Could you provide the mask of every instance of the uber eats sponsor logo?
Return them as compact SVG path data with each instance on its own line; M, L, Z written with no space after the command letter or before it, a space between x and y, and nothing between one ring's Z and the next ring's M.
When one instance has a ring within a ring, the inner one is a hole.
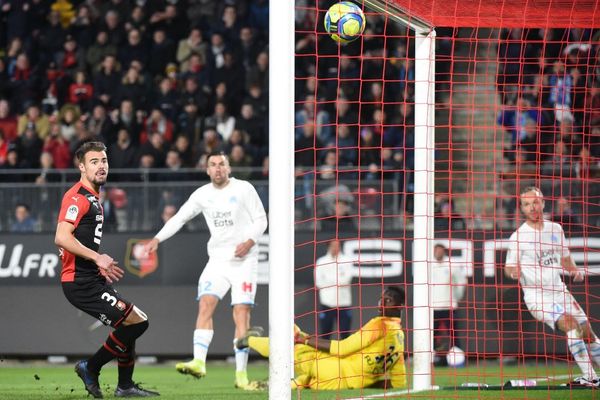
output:
M219 211L213 211L209 213L212 219L215 227L224 227L233 226L234 224L232 219L232 211L225 211L227 212Z
M59 258L57 254L51 253L37 253L24 251L24 245L20 243L14 245L0 244L0 278L25 278L29 277L50 278L57 276L57 268L59 265Z

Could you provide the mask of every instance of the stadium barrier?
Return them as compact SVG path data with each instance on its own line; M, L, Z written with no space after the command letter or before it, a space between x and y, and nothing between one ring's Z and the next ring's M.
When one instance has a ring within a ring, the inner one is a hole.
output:
M60 260L51 234L0 234L0 355L10 357L87 354L105 339L108 329L90 317L73 308L64 297L60 285ZM460 305L457 337L468 355L491 358L522 353L530 356L561 355L567 353L563 341L555 341L547 328L535 322L526 310L515 282L502 277L502 267L505 251L501 235L491 231L472 232L467 236L436 240L449 247L453 264L465 268L469 279L465 298ZM205 243L208 239L208 232L182 233L161 245L156 261L140 259L135 247L146 234L105 234L102 250L118 259L127 274L115 287L150 316L150 329L138 345L139 354L163 357L184 357L191 354L191 340L197 308L196 295L197 280L207 259ZM362 261L354 267L353 293L356 306L353 310L353 328L357 328L377 313L377 304L383 284L407 284L407 299L412 299L412 239L402 231L386 231L383 238L361 236L361 240L349 238L344 240L343 249L351 258ZM313 233L297 232L296 237L296 294L295 298L296 322L306 331L314 333L318 300L313 281ZM578 237L569 239L575 261L589 273L588 285L574 285L566 278L567 285L596 326L599 316L596 310L590 309L585 293L592 298L600 296L600 256L600 235L585 239ZM268 235L260 239L259 287L251 323L268 327ZM212 356L230 356L233 327L228 297L220 304L215 316L215 335L210 352ZM411 331L411 307L404 318L406 331ZM316 255L325 254L325 239L317 243ZM412 335L407 334L407 349L410 354ZM333 237L334 233L322 232L323 238Z

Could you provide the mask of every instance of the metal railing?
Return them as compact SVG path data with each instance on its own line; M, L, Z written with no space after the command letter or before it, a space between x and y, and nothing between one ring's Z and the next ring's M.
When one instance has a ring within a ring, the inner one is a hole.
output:
M105 206L105 232L148 232L158 230L162 225L161 213L166 205L180 206L195 189L210 181L205 171L197 169L183 169L176 171L164 169L111 169L109 180L104 187L105 195L111 202L109 206ZM387 216L392 217L400 214L400 208L404 198L399 180L395 179L321 179L319 174L300 174L296 179L296 220L311 219L311 224L297 223L296 229L312 229L323 220L334 216L336 199L347 203L349 215ZM14 221L14 210L17 204L27 204L37 222L36 232L54 232L63 194L80 178L77 170L57 170L21 169L17 170L0 170L0 205L0 231L9 232ZM253 183L266 209L268 209L268 180L259 168L241 168L233 170L233 176L249 180ZM190 232L207 229L203 218L199 217L188 223L185 229ZM45 180L37 178L43 175Z

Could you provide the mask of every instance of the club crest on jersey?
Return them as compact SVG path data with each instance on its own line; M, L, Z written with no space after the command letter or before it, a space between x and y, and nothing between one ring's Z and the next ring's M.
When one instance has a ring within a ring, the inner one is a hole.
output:
M122 301L119 300L116 304L116 306L115 306L118 310L123 311L125 310L126 304Z
M551 237L551 239L553 243L557 243L559 241L557 236L553 234Z
M235 196L231 196L233 197L230 197L229 202L230 203L234 204L237 203L237 198Z
M69 206L66 212L65 217L66 220L75 221L77 218L79 209L78 208L76 205L73 205Z
M141 278L153 273L158 268L158 261L157 252L145 254L144 250L144 246L148 240L134 239L129 239L127 245L125 259L125 268L131 273Z

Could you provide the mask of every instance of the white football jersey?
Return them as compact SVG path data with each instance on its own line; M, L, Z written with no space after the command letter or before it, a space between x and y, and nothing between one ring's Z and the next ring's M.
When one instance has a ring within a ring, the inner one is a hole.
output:
M319 291L319 300L321 304L330 307L348 307L352 305L352 293L351 284L353 276L353 260L346 256L340 252L336 258L329 253L317 259L315 266L315 284Z
M509 240L509 248L506 258L506 265L520 266L521 271L520 282L524 292L531 290L547 291L552 292L565 291L566 287L560 277L563 270L561 259L570 255L563 230L560 224L548 221L544 221L542 230L537 230L524 223L512 234Z
M199 214L203 213L210 231L211 236L207 244L208 254L210 258L229 260L234 258L235 249L237 245L251 238L256 243L267 227L267 217L261 201L254 187L247 181L230 178L229 183L223 188L217 188L211 183L206 184L194 191L173 217L169 219L155 237L161 242L172 236L187 222ZM258 246L253 246L247 256L258 255Z

